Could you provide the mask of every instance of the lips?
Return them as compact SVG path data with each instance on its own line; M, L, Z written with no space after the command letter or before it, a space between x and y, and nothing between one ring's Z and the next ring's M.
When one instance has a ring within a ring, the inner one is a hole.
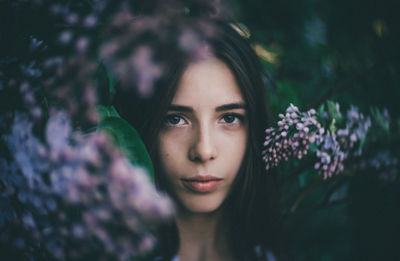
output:
M192 192L201 193L208 193L214 191L219 185L222 181L223 180L222 178L218 178L210 175L202 176L203 175L199 175L194 177L193 178L181 179L185 187L192 191Z

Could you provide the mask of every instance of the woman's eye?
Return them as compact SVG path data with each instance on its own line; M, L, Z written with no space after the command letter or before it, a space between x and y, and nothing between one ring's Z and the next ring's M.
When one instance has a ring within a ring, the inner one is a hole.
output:
M179 126L185 124L185 121L183 117L179 115L173 114L166 116L165 120L164 121L167 126Z
M222 120L224 123L231 124L236 124L240 123L243 119L243 116L238 114L226 114L222 116Z

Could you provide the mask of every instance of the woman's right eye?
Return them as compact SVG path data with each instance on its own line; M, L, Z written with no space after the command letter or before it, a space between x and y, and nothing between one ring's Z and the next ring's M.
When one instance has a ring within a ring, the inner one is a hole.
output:
M180 126L185 124L186 122L186 121L182 116L175 114L170 114L172 115L167 115L164 121L165 125L170 126Z

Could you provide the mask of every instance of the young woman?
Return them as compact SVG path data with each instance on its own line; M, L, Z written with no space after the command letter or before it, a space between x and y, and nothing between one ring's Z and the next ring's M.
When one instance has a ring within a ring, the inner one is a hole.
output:
M183 23L186 27L174 28L172 36L181 30L186 32L190 29L195 32L203 48L201 54L181 56L175 54L164 66L166 72L157 83L152 96L141 100L131 88L122 88L116 95L115 104L122 117L127 119L140 133L149 151L154 164L157 186L171 195L176 202L177 210L174 222L162 227L159 234L159 250L165 261L177 257L180 261L197 260L267 260L273 254L279 257L281 249L279 218L274 184L270 174L266 173L261 157L261 152L267 120L266 115L264 87L260 63L248 42L234 29L227 23L215 20L203 21L201 27L196 26L200 23L186 19Z

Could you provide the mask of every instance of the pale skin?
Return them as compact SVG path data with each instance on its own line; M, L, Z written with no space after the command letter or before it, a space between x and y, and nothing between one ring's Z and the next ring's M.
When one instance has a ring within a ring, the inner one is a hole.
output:
M179 261L222 260L235 260L228 245L227 222L222 221L223 203L231 189L233 182L237 175L246 151L248 127L246 113L246 104L232 71L221 61L211 56L188 66L183 74L164 121L164 126L159 134L158 141L162 171L166 176L168 190L177 201L178 209L176 221L178 227L180 243L178 253ZM210 177L217 179L213 184L205 184L214 182L199 182L191 179Z

